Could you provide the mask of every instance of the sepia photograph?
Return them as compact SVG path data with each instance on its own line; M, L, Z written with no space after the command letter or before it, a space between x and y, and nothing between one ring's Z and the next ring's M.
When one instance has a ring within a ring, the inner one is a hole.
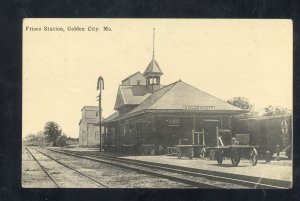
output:
M22 49L22 188L142 188L183 189L287 189L293 188L293 21L285 19L190 19L88 18L84 19L36 18L25 18L23 22Z

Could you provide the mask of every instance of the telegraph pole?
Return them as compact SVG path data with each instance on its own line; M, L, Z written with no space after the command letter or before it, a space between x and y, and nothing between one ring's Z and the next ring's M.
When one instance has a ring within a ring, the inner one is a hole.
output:
M99 90L99 97L98 95L99 100L98 98L99 104L99 131L100 145L99 149L100 147L100 153L102 150L102 145L101 132L101 128L102 112L101 102L102 96L101 98L102 94L102 88L104 91L104 79L100 76L98 77L97 86L97 90Z

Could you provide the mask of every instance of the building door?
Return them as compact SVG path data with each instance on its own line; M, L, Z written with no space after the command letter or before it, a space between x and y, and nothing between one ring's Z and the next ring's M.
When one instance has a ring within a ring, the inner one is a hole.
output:
M204 130L205 136L205 144L210 147L214 147L217 146L217 138L216 127L219 127L220 121L218 120L212 120L208 119L210 120L202 120L202 125Z
M142 144L143 132L142 124L143 123L139 122L136 124L137 128L136 143L138 145L138 149Z
M178 126L176 125L171 125L173 126L168 126L169 130L168 128L169 131L168 135L167 135L164 143L167 145L173 146L178 144L180 136L179 133L180 135L180 128L178 124Z
M115 145L115 128L113 128L115 127L111 128L111 134L110 132L111 137L110 135L110 140L109 144Z
M263 121L259 121L259 134L261 137L261 144L259 145L264 146L269 146L270 142L269 144L270 140L268 139L267 126L267 120L261 120ZM267 144L264 143L267 142Z
M87 145L87 140L86 131L82 131L82 144L80 145Z

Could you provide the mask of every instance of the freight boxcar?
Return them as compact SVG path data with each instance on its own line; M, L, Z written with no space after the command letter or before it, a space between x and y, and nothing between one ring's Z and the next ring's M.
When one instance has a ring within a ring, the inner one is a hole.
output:
M292 115L291 114L287 115L269 116L251 118L243 119L235 119L233 122L233 133L249 133L250 141L250 145L259 146L259 155L269 153L272 157L274 153L285 152L287 157L290 159L292 154L291 155L292 149Z

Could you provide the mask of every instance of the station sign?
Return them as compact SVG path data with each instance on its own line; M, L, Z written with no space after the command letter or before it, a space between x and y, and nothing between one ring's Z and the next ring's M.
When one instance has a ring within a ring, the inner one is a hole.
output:
M216 106L184 106L184 109L187 110L215 110Z

